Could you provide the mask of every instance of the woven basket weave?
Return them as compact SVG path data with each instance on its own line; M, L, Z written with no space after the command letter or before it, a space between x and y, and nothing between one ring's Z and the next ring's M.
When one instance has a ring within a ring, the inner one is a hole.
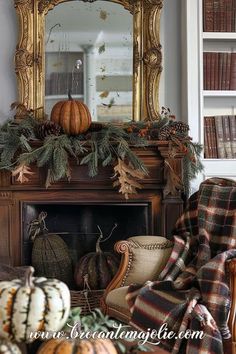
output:
M73 281L73 275L72 260L70 256L68 248L65 242L58 235L50 234L40 235L35 238L32 251L32 264L35 269L36 276L44 276L48 278L55 278L60 280L64 282L70 286Z
M74 290L70 290L71 298L71 307L81 307L81 313L85 315L86 314L90 313L92 311L96 308L100 308L100 302L102 297L104 293L104 290L93 290L85 289L87 290L78 291Z

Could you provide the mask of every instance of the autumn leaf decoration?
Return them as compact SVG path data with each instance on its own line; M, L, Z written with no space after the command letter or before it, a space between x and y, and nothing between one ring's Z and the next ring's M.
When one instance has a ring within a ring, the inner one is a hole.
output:
M12 172L12 176L15 177L17 176L17 178L16 180L21 183L28 182L29 180L29 178L25 175L29 175L30 176L34 174L34 172L32 172L29 166L28 166L24 163L20 163Z
M137 194L137 193L136 189L140 189L143 187L135 180L144 178L144 173L139 170L133 169L132 165L127 165L125 162L118 158L118 162L114 169L115 175L112 177L117 179L112 183L114 187L120 186L119 191L121 193L125 196L125 199L129 199L129 195L133 194Z
M164 161L164 173L166 181L166 184L164 190L164 194L165 196L169 195L169 194L174 196L178 194L178 191L183 190L183 184L181 179L177 174L174 167L176 162L176 157L177 151L176 147L171 147L173 148L169 148L169 156Z

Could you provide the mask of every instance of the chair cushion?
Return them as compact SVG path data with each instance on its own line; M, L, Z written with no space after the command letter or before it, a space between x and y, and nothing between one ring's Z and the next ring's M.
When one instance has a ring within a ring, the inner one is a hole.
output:
M123 314L128 316L129 318L130 314L128 304L125 299L126 294L128 289L128 286L124 286L113 290L109 292L106 298L106 303L110 309L111 308L112 308Z
M128 239L130 246L130 258L128 268L122 283L122 286L130 285L132 283L137 283L142 284L149 280L156 280L158 276L163 269L166 263L170 256L173 247L172 242L163 237L159 236L136 236Z

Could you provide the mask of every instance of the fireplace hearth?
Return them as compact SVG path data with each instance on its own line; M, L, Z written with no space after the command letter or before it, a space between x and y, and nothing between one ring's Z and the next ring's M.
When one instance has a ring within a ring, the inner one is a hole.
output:
M8 172L0 170L0 261L12 265L30 264L30 249L32 245L26 232L27 225L31 220L39 215L40 211L46 211L48 215L47 222L49 231L59 233L68 244L75 259L82 253L94 250L97 228L97 223L101 227L104 235L108 235L115 223L119 224L109 241L103 244L104 250L110 250L118 239L125 239L131 236L143 234L160 235L167 237L170 233L178 217L182 213L183 203L180 192L175 195L165 195L164 191L166 183L165 166L165 159L169 159L169 142L157 142L152 146L145 148L136 148L136 152L149 170L149 174L141 183L144 188L127 200L112 187L112 167L105 167L100 169L100 173L94 178L88 178L86 166L72 165L72 181L60 181L46 189L44 185L46 170L31 166L35 173L28 183L21 184ZM180 152L175 158L173 169L180 178L182 177L182 156Z
M27 265L31 264L32 241L29 237L28 227L30 223L37 218L41 212L47 212L46 224L49 232L57 234L66 242L70 251L74 264L84 255L90 252L94 252L96 242L100 233L98 227L99 226L103 233L105 239L111 234L108 240L100 243L103 251L112 251L115 241L126 239L130 236L151 234L153 231L151 227L151 207L150 203L133 202L105 203L102 204L98 203L87 203L73 204L69 203L65 204L58 204L52 203L48 204L42 203L33 204L24 202L22 210L22 220L23 240L22 249L23 265Z

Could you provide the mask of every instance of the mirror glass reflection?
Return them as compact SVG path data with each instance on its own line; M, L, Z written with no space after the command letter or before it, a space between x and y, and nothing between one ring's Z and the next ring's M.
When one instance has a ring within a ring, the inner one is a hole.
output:
M133 70L133 16L119 4L108 1L97 1L90 3L77 0L65 2L54 7L46 16L45 53L45 111L49 115L53 106L58 101L67 99L67 93L71 89L73 98L85 102L89 108L94 121L98 121L119 123L132 119L132 92Z

